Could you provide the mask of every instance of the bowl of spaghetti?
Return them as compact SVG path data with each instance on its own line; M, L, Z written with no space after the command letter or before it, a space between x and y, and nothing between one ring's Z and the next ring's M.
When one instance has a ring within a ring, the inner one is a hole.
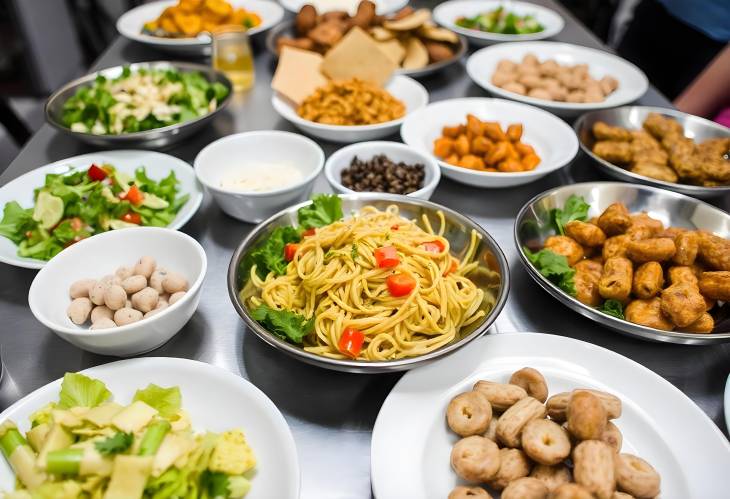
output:
M249 328L268 344L307 363L340 371L371 373L407 370L449 354L486 332L503 308L509 289L509 271L505 256L493 238L479 225L461 214L431 202L404 196L375 193L317 195L310 201L290 207L258 225L240 244L234 253L228 271L228 291L234 307Z

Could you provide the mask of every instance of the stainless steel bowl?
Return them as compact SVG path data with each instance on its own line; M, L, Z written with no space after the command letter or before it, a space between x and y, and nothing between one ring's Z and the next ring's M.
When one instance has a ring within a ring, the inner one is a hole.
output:
M458 35L459 42L454 56L446 60L431 64L419 69L397 69L394 73L412 77L423 77L435 73L448 66L457 62L463 57L466 52L468 45L467 39L463 35ZM278 57L277 46L277 42L280 37L295 37L294 28L294 20L283 22L269 31L266 38L266 48L276 57Z
M228 271L228 292L234 307L249 328L268 344L302 361L324 368L357 373L375 373L408 370L440 358L460 348L486 332L496 319L505 304L509 288L509 271L506 258L494 239L478 224L457 212L428 201L403 196L373 193L341 195L344 213L348 214L369 204L383 210L390 205L397 205L402 215L410 219L420 219L424 213L435 223L437 210L444 212L446 221L445 236L449 239L452 252L457 257L464 254L469 245L471 230L475 229L482 238L476 253L481 268L490 270L488 279L486 272L480 274L478 269L469 275L481 289L489 288L496 291L496 303L483 319L461 330L457 339L439 350L417 357L398 360L373 362L349 360L337 360L310 353L275 336L251 318L246 304L241 301L239 293L247 284L249 276L241 275L240 268L243 258L255 246L270 235L275 227L297 225L297 210L311 201L298 204L280 212L260 224L239 244L232 257Z
M156 148L162 148L189 136L207 124L217 114L226 107L233 93L232 84L224 74L213 69L209 66L199 64L178 62L157 61L131 64L127 66L133 71L141 69L176 69L182 72L189 72L196 71L205 75L210 82L219 82L226 86L229 91L228 96L220 103L215 110L200 117L177 124L145 131L115 135L98 135L90 133L74 132L63 124L62 117L63 106L67 99L74 95L79 88L90 85L98 75L113 78L120 76L124 68L122 65L109 68L84 76L69 83L52 94L47 101L45 107L46 121L60 131L83 141L100 147L111 148L131 148L135 147Z
M663 222L665 226L676 226L694 229L705 229L725 238L730 238L730 214L701 201L679 194L652 187L615 182L591 182L569 185L550 190L536 196L525 204L518 214L514 225L514 236L521 262L535 281L554 297L575 311L607 327L629 335L655 341L685 344L721 343L730 341L730 333L699 334L664 331L639 325L604 314L570 296L544 277L528 260L521 248L528 247L532 252L541 249L545 238L555 234L550 224L550 209L562 208L567 199L574 194L583 197L590 206L589 217L597 216L613 202L623 202L632 213L644 211Z
M592 151L595 140L592 133L592 126L598 121L602 121L610 125L619 126L629 129L641 129L644 121L648 114L654 112L673 118L684 127L685 135L697 141L713 138L730 136L730 129L712 121L675 110L665 108L638 106L627 106L616 108L589 112L581 116L574 124L574 128L578 136L581 149L596 162L598 168L614 178L627 182L644 184L659 187L695 197L704 198L724 195L730 192L730 186L714 187L706 187L662 181L634 173L611 163L595 155Z

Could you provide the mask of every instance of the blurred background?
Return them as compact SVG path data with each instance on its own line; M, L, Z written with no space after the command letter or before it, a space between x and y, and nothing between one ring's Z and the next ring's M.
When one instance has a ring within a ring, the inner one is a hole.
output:
M68 81L86 73L87 69L116 37L115 21L123 12L145 2L141 0L0 0L0 88L0 173L6 168L32 133L43 123L43 105L47 96ZM686 111L711 117L715 107L730 99L730 90L726 90L722 102L696 103L685 97L682 103L681 94L713 59L727 46L730 29L729 0L563 0L559 2L609 46L644 70L652 83L671 100L680 98L679 107ZM730 80L724 79L725 89L730 89ZM730 72L730 61L721 67ZM433 6L440 2L430 1L425 3ZM658 36L671 32L673 36ZM699 109L700 103L709 109Z

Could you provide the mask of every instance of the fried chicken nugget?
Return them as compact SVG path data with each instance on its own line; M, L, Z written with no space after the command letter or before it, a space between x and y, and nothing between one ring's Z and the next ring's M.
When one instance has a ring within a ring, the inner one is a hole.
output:
M682 332L695 333L710 333L713 331L715 324L714 318L708 313L706 312L701 315L699 319L686 327L678 328L678 331Z
M680 123L673 119L669 118L657 113L650 113L644 121L643 126L647 131L660 140L665 136L673 133L683 135L684 131Z
M643 264L638 267L634 274L632 289L634 295L642 299L647 299L652 298L660 292L664 283L664 278L662 266L658 262L652 261Z
M695 163L698 164L702 174L708 181L716 184L717 185L725 185L730 183L730 161L724 159L720 157L709 157L698 153L694 158Z
M698 286L698 279L697 275L693 272L692 268L688 266L673 266L668 269L667 273L670 284L685 283L692 284L690 285Z
M727 302L730 302L730 271L711 271L709 272L703 272L699 280L699 288L702 294L709 298Z
M706 231L698 231L699 241L699 249L698 254L700 259L712 270L719 270L730 271L730 241L724 239Z
M584 304L594 307L600 305L602 300L599 291L598 284L603 271L603 264L592 260L582 260L575 265L576 272L574 278L574 283L576 291L576 298Z
M672 259L675 264L684 266L688 266L693 264L697 256L699 249L699 237L697 233L693 231L686 231L677 235L674 239L676 248L676 252Z
M626 207L623 203L614 203L609 206L604 211L599 217L597 223L607 236L612 236L622 234L633 224L632 220Z
M593 134L597 140L602 141L606 140L628 142L632 140L632 135L630 131L624 128L617 126L612 126L602 121L598 121L593 125L592 130Z
M636 241L630 241L627 246L627 257L636 263L642 263L652 261L663 262L671 259L676 252L676 247L674 241L668 238L649 238Z
M635 163L630 170L633 173L658 180L669 182L676 183L679 179L675 171L671 167L661 164L650 162L641 161Z
M682 283L673 284L661 292L661 310L677 327L686 327L698 320L706 310L706 303L698 288L690 284L682 282Z
M627 249L628 243L631 240L629 236L625 235L619 235L607 238L602 249L602 257L604 262L610 258L619 256L625 258Z
M639 299L631 301L624 310L625 319L629 321L637 324L662 330L670 331L674 329L674 325L663 314L661 310L661 300L658 296L648 299Z
M633 280L633 265L629 259L622 257L613 257L606 260L601 277L599 281L599 293L605 299L614 299L623 302L627 301L631 292Z
M624 164L631 162L632 157L630 144L628 142L610 141L599 141L594 144L593 149L594 154L611 163Z
M606 235L598 226L578 220L572 220L565 227L566 235L572 238L583 246L594 247L602 246L606 240Z
M584 258L584 251L581 245L571 238L566 236L557 235L548 237L545 242L544 247L556 253L566 257L571 267Z

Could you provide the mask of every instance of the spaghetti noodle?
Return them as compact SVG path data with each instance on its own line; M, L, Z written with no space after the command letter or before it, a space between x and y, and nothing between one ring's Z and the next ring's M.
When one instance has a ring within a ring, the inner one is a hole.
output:
M248 298L251 307L263 304L274 309L292 311L309 319L314 317L314 332L305 339L304 348L308 352L339 359L353 357L359 360L378 361L420 356L444 346L456 338L460 330L485 316L495 303L494 297L478 287L466 276L479 265L473 260L481 236L475 231L471 232L470 243L461 262L449 254L449 241L444 237L445 221L443 213L439 211L440 229L436 234L425 214L422 220L423 230L416 222L400 216L397 206L390 206L383 211L369 205L350 219L337 221L320 228L301 240L283 276L271 272L263 279L257 274L255 265L250 272L251 283L258 291ZM363 344L356 354L343 351L339 345L343 334L348 329L363 332ZM410 276L413 288L401 297L391 291L388 278L396 274ZM397 264L385 267L378 264L377 251L386 247L397 250Z

